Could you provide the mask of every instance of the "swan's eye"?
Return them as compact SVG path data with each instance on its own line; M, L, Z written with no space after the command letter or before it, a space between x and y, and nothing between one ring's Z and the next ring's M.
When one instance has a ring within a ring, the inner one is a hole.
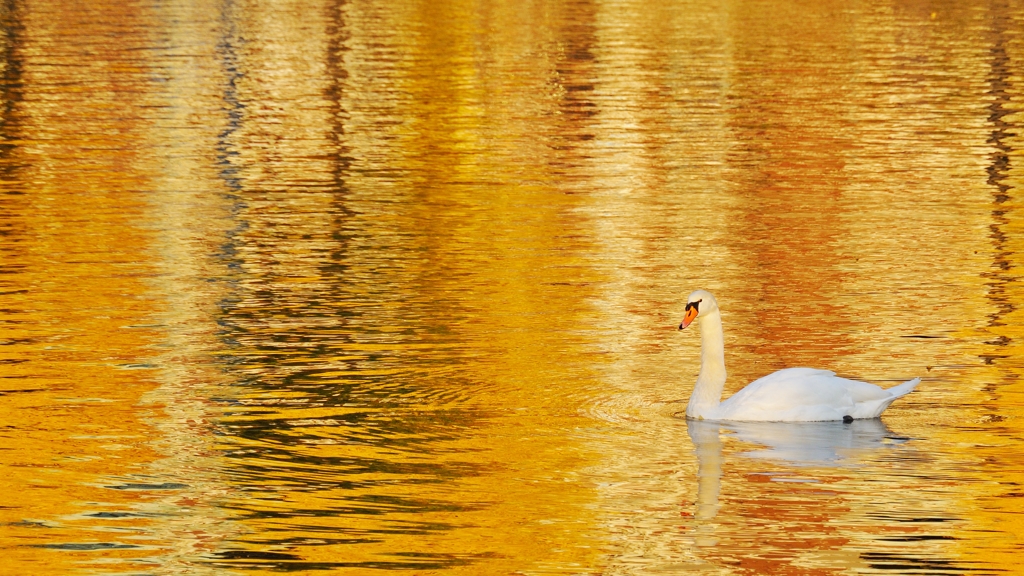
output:
M688 312L691 308L695 309L699 311L699 306L698 308L699 303L703 300L698 300L698 301L687 303L684 310Z

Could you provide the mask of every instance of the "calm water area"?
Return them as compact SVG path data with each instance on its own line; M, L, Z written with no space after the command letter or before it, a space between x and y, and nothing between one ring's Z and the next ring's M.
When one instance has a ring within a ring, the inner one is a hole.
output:
M89 0L1 0L0 25L0 574L217 575L271 573L372 575L929 574L1021 574L1024 539L1024 0L677 0L409 0ZM729 394L772 370L795 366L825 368L887 387L919 375L922 385L877 419L844 424L721 424L680 418L700 366L700 331L677 331L687 294L698 287L714 291L723 310Z

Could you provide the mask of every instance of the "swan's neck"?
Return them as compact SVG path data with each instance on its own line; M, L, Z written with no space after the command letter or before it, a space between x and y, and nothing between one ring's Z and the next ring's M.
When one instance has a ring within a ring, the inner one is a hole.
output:
M701 365L699 374L688 404L686 412L687 416L693 418L713 418L713 412L718 408L726 379L726 373L724 357L724 337L720 314L717 310L700 319L699 323L701 336Z

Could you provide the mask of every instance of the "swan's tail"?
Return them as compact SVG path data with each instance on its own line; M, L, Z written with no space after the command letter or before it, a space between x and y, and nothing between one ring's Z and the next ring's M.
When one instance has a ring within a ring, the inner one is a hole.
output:
M887 407L895 400L911 392L920 382L920 378L915 378L899 385L884 390L891 395L886 397L856 404L855 411L850 415L854 418L878 418Z
M898 385L885 390L892 395L893 399L901 397L911 392L920 382L920 378L915 378Z

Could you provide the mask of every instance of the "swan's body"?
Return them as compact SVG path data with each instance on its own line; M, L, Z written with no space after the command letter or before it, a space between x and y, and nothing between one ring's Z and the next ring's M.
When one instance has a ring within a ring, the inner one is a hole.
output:
M709 292L698 290L689 296L686 316L680 330L698 318L701 335L701 368L685 414L690 418L712 420L801 422L877 418L896 399L912 391L920 381L918 377L886 390L875 385L839 377L830 371L807 368L789 368L768 375L753 382L722 403L721 397L726 378L724 359L724 340L720 313L715 299Z

